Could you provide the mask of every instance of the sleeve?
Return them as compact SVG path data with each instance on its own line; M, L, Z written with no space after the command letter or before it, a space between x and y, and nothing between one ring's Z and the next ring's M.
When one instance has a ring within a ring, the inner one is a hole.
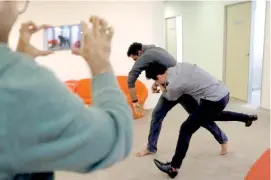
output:
M12 155L11 162L14 172L18 173L23 172L47 172L59 170L73 171L83 173L92 171L96 169L105 168L127 157L131 149L132 143L132 127L133 121L132 114L123 94L118 87L116 79L113 73L106 73L93 77L92 87L93 105L89 108L85 107L81 99L72 93L60 82L55 77L52 73L45 69L41 68L33 73L29 74L29 79L21 81L18 85L19 90L14 98L24 103L24 105L14 109L14 113L9 117L19 122L12 122L8 127L10 132L8 136Z
M143 54L135 63L130 72L129 71L128 80L128 86L129 88L133 88L135 87L135 83L142 71L146 69L146 68L149 64L151 61L152 60L150 55L148 54Z

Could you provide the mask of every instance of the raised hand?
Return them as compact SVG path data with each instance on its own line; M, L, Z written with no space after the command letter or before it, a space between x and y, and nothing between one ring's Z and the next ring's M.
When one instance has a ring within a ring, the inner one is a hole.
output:
M43 25L37 26L34 22L31 21L24 23L21 26L20 30L20 34L18 43L16 51L21 52L31 56L34 58L38 57L39 56L46 56L53 53L53 51L45 51L37 49L37 48L30 44L30 40L33 34L39 31L40 30L50 27L49 25Z
M83 20L81 23L82 37L81 43L81 47L78 49L73 49L72 52L73 54L82 56L90 66L93 75L94 75L109 71L112 71L110 62L109 61L110 56L111 52L111 45L112 39L114 32L113 33L113 28L108 26L108 24L105 20L101 18L96 16L92 16L88 21L92 24L92 28L88 27L87 22L86 24Z
M135 111L136 114L139 115L144 115L145 112L143 106L138 102L134 103L133 102L133 107Z

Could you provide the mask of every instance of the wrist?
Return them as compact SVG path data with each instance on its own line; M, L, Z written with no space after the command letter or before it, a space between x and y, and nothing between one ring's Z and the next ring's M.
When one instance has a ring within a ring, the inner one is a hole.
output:
M37 57L33 55L26 50L24 49L17 48L16 51L17 52L21 53L25 55L35 59Z
M133 99L132 103L137 103L138 101L138 99L134 100Z
M112 72L113 74L113 70L110 63L103 63L102 65L98 65L89 63L88 64L90 68L90 70L93 76L94 76L104 73L108 72Z

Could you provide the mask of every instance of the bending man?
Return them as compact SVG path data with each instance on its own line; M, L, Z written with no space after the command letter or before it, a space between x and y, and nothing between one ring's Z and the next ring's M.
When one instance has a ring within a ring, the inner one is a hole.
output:
M146 78L154 80L162 86L163 88L165 98L170 101L175 101L184 94L190 95L200 103L189 116L185 122L181 126L177 145L175 153L170 163L163 163L155 159L154 161L157 167L162 171L166 173L173 178L178 174L178 170L180 167L188 149L191 137L199 128L215 121L239 121L244 123L247 127L251 126L252 122L257 119L257 115L252 115L254 116L228 111L223 111L229 101L229 92L225 86L219 81L203 70L195 65L184 63L177 63L177 65L171 68L166 68L168 67L155 62L150 64L146 72Z
M135 83L141 72L147 69L151 63L156 62L163 65L167 67L172 67L176 65L176 60L165 50L159 47L155 47L154 45L143 45L140 43L134 43L130 45L127 54L127 56L131 58L136 62L129 73L128 84L129 89L134 108L139 114L143 109L139 103L136 96L135 87ZM167 113L177 104L181 104L190 115L198 105L198 103L191 96L187 95L183 95L174 101L170 101L165 98L164 95L161 95L153 111L149 135L147 148L137 153L137 156L144 156L149 154L156 153L157 149L157 144L163 120ZM221 151L221 155L226 154L227 150L227 137L220 129L215 122L212 122L202 126L205 128L212 134L222 147ZM159 93L158 84L154 83L152 86L153 93Z

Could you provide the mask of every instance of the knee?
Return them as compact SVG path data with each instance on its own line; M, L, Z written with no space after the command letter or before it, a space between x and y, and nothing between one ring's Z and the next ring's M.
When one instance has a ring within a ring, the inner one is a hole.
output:
M179 133L188 133L189 132L189 128L186 122L185 122L181 125Z
M194 125L186 121L181 125L180 132L179 131L180 134L183 133L192 135L195 131L197 131L198 128L200 128L196 125Z
M165 113L163 113L162 109L161 111L156 109L155 108L152 114L152 122L163 121L164 117L165 117Z

